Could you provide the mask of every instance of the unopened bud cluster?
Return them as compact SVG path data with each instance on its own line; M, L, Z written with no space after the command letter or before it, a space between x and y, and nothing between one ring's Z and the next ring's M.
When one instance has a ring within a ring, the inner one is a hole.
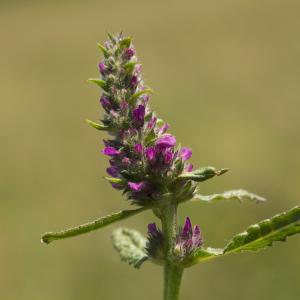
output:
M187 217L184 224L183 228L180 228L177 234L175 243L174 252L173 254L176 260L180 262L188 258L195 252L200 249L203 243L203 239L201 233L199 225L192 226L191 222L189 217ZM155 223L153 223L148 225L148 239L147 250L148 254L152 259L160 261L164 261L165 259L164 255L165 239L162 232L158 229Z

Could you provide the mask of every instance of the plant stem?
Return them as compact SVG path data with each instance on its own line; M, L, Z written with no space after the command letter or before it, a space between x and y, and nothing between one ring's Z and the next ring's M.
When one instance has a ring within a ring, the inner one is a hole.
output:
M161 209L161 214L162 230L165 240L165 255L164 278L164 300L179 300L179 295L180 285L183 272L183 267L178 265L175 261L173 252L176 240L177 230L178 232L177 217L177 203L172 202L167 205Z
M174 265L167 263L166 264L164 268L164 300L177 300L179 299L179 295L180 285L183 273L183 267Z

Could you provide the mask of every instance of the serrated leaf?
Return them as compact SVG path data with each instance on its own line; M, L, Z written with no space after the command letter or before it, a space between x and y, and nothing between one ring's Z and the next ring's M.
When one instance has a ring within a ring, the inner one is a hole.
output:
M123 220L127 218L135 215L147 209L147 208L143 207L138 209L132 210L125 210L99 218L99 219L71 228L62 231L56 232L48 232L42 235L41 239L43 243L48 244L53 241L72 237L76 236L96 230L118 221Z
M191 172L184 173L179 176L179 178L188 180L192 180L197 182L201 182L209 179L215 176L219 176L223 174L229 170L227 169L216 170L216 168L212 167L208 166L210 167L203 167Z
M233 200L244 201L242 200L252 201L258 203L264 202L267 200L264 198L259 196L242 189L238 189L240 190L230 190L223 193L217 194L207 195L195 194L194 197L195 199L208 203L217 202L225 200Z
M288 211L278 214L271 218L260 222L249 227L243 232L233 237L233 239L225 246L224 250L224 254L245 251L256 251L264 248L268 246L272 246L272 243L276 241L285 241L287 237L295 234L300 233L300 207L296 207Z
M287 237L300 233L300 207L298 206L288 211L276 215L269 219L264 220L256 224L250 226L243 232L234 236L230 242L222 249L215 249L218 251L212 251L213 248L201 249L193 254L186 263L187 268L197 263L210 259L224 256L233 253L237 253L245 251L258 251L272 245L275 241L285 241Z
M147 241L138 231L132 229L124 228L119 228L114 231L112 235L112 239L114 247L119 253L122 261L126 261L129 265L133 265L135 268L139 268L144 261L148 259L148 257L145 250Z
M86 122L88 125L98 130L105 131L111 130L111 128L107 126L100 124L97 123L87 119Z
M139 97L144 94L151 93L152 93L154 92L150 89L146 89L142 90L138 92L131 96L131 97L128 102L132 105L134 105Z

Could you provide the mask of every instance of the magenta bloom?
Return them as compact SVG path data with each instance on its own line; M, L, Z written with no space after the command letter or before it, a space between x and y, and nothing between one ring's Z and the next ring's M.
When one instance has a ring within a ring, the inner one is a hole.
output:
M145 183L143 182L137 182L139 183L132 182L128 182L128 185L130 189L134 192L142 192L140 191L144 190L145 186Z
M103 95L100 99L100 103L101 103L104 109L109 109L111 106L110 100L106 97L104 96Z
M136 144L134 148L137 153L140 154L143 152L143 148L142 144L138 143L139 144Z
M113 177L117 177L119 175L118 168L114 166L110 166L112 167L109 167L106 169L107 173Z
M135 55L135 50L133 48L129 48L127 49L126 49L124 54L126 58L130 59L131 57Z
M190 164L186 164L185 167L185 171L190 172L193 170L193 165L189 163Z
M100 73L103 75L105 73L106 69L106 67L104 63L102 62L100 62L98 66L99 68Z
M145 106L141 105L138 106L138 107L133 110L133 117L136 122L140 125L143 125L144 121L145 111Z
M179 154L183 161L185 161L189 159L190 159L190 158L192 155L192 151L191 149L186 147L182 147L179 152Z
M103 151L102 149L102 153L109 156L116 156L120 154L121 152L113 147L109 146L107 147L105 147Z
M155 160L156 156L156 149L153 147L149 147L145 150L145 154L148 160L149 161L151 162Z
M162 134L163 134L169 129L170 125L166 123L159 129L159 133Z
M173 152L169 149L171 148L167 148L163 153L164 161L165 164L170 164L173 159Z
M156 145L160 147L161 148L167 148L172 147L176 145L176 139L173 135L169 134L166 134L161 137L156 141Z
M177 238L177 242L176 247L180 252L185 253L190 253L203 245L203 241L201 233L200 228L198 225L193 226L195 227L193 228L189 217L186 217L185 223L183 228L181 232L179 234Z

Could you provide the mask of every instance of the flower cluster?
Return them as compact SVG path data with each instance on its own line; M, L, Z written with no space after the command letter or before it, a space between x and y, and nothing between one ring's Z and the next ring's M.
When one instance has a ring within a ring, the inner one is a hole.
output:
M177 260L181 261L187 258L200 248L203 244L203 240L200 229L199 225L195 225L193 229L189 216L188 218L187 216L185 222L184 227L179 229L176 239L174 250L174 254ZM157 227L155 223L153 223L148 225L148 240L147 251L149 256L156 260L164 261L164 237L161 231Z
M179 179L180 174L192 171L193 166L187 162L192 154L191 148L183 147L176 147L176 138L167 132L169 125L158 118L149 105L149 94L151 90L146 87L142 79L141 66L137 59L135 49L131 43L131 39L120 34L109 39L103 46L99 45L104 55L104 59L99 64L100 79L91 80L102 87L103 91L100 102L104 109L103 127L111 135L111 139L104 140L104 148L102 153L110 157L110 165L107 169L108 179L114 188L122 190L136 204L143 206L149 205L169 195L173 198L180 197L180 201L191 198L196 186L192 181Z

